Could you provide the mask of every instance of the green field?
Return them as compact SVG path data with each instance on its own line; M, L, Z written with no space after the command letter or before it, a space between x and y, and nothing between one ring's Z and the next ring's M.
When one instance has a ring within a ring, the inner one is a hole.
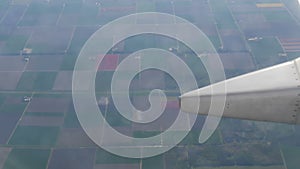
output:
M95 83L95 90L98 92L110 92L111 87L111 83L112 77L114 72L112 71L101 71L97 73Z
M107 111L106 114L105 118L108 123L112 126L115 127L120 127L129 126L131 125L131 121L130 121L126 119L122 116L119 114L117 110L113 111Z
M22 102L21 102L24 95L20 94L0 94L0 114L3 113L16 113L23 112L27 104L28 103ZM4 101L7 99L8 99L11 98L16 99L20 101L20 103L9 103Z
M6 104L2 105L0 109L0 113L12 113L23 112L26 106L26 104L24 103L20 104ZM20 97L20 101L22 98L23 97Z
M62 62L60 70L74 70L74 67L77 59L77 55L75 54L67 54L69 55L65 55Z
M300 57L300 52L290 52L292 53L287 53L290 60L295 59L299 57Z
M250 44L252 54L254 55L256 61L259 66L260 67L264 67L274 65L274 64L279 62L280 60L280 56L279 58L278 53L284 53L284 52L281 46L276 37L263 37L263 39L256 41L248 41L249 46Z
M21 49L22 51L24 47L29 37L30 36L24 35L12 35L14 36L10 36L8 40L6 41L5 46L1 52L8 53L19 53Z
M8 156L8 158L5 163L3 169L45 169L47 165L48 159L50 154L50 150L29 149L28 149L13 149Z
M144 35L139 35L127 38L125 41L125 47L124 52L128 52L129 53L139 50L147 48L156 48L157 46L157 41L156 38L158 37L152 34L142 34ZM146 39L148 40L145 40Z
M128 164L139 163L140 160L138 159L131 159L117 156L107 152L103 150L98 149L96 152L96 161L95 159L96 164Z
M284 146L282 146L282 150L285 161L287 168L288 169L298 169L300 165L299 156L300 158L300 147Z
M66 128L79 128L81 127L75 112L68 112L68 114L67 112L64 120L64 125L62 125Z
M215 21L216 19L218 29L236 29L237 27L233 18L228 8L225 0L210 0L210 5L212 9L213 15L214 13Z
M51 90L55 81L56 76L57 72L24 72L21 77L17 86L17 89L20 90L32 90L36 91L47 90Z
M290 14L286 11L263 11L263 14L267 20L267 21L274 22L283 22L281 21L288 22L292 22L294 21Z
M162 155L158 156L152 157L151 158L147 158L142 160L142 169L164 169L164 159Z
M59 128L57 127L48 127L30 126L18 126L12 137L9 142L10 145L26 145L45 146L53 146L55 145L59 130Z

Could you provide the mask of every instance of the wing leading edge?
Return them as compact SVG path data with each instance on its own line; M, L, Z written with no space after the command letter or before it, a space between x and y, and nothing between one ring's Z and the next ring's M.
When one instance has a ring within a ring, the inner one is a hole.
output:
M181 110L186 112L197 113L204 115L207 115L211 102L211 98L214 94L215 97L226 95L226 103L224 109L223 117L243 119L259 121L265 121L295 124L300 124L300 57L298 59L267 68L243 75L204 87L184 94L180 96L181 104ZM215 91L212 93L211 89L225 82L226 86L226 93ZM196 97L200 98L200 104L195 106L192 100ZM199 111L194 112L194 107L199 105Z

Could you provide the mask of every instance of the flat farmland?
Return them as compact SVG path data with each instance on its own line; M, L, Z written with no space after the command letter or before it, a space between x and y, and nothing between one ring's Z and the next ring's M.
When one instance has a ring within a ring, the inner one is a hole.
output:
M17 25L24 15L25 11L26 11L27 7L26 5L14 5L9 8L8 9L6 13L6 14L2 20L0 24L3 25Z
M60 13L62 10L62 6L58 4L47 3L46 1L32 1L34 2L30 3L28 9L27 9L25 14L19 24L21 26L31 26L36 25L34 26L43 25L55 25L59 17Z
M248 41L249 44L251 48L251 52L252 52L256 60L259 67L264 67L278 63L281 61L281 56L280 58L279 53L284 53L284 51L281 46L277 38L273 37L266 37L261 40L255 41Z
M69 27L55 27L57 28L49 27L42 27L36 29L31 37L28 41L26 45L26 48L28 48L32 49L32 52L37 53L50 53L54 54L65 53L71 40L72 34L74 30L73 28Z
M186 137L173 149L158 156L142 159L132 159L118 156L110 153L95 144L82 127L76 113L72 98L72 76L76 60L87 40L98 30L110 21L126 15L141 12L161 12L182 17L200 29L212 43L219 55L228 78L297 58L300 56L300 33L299 21L300 15L296 13L295 1L261 0L199 0L195 1L187 0L59 0L0 0L0 169L62 169L191 169L293 169L298 167L299 147L299 127L289 125L228 119L224 118L212 136L207 142L200 144L198 138L207 117L193 114L185 114L183 121L177 127L165 135L157 139L158 143L170 144L175 143L177 135L185 132L179 129L192 125L190 119L196 118L196 122ZM200 88L211 84L206 68L200 57L213 55L202 50L203 55L198 56L185 44L175 38L151 34L144 34L130 37L120 42L107 53L100 53L87 58L91 64L95 62L98 56L105 56L98 69L95 81L81 81L83 88L87 89L95 82L95 102L108 124L118 132L129 137L144 138L160 134L170 127L176 119L180 110L180 101L177 97L182 94L175 79L165 72L154 69L146 70L136 74L132 79L127 75L135 69L141 69L150 64L156 64L170 69L182 79L184 84L192 82L174 61L153 55L136 57L116 81L123 86L127 80L131 80L129 84L129 100L138 112L150 109L149 94L153 89L161 89L166 95L167 101L164 113L151 123L144 124L132 122L121 115L112 98L111 84L112 78L118 66L131 54L142 49L157 48L169 51L184 62L193 73ZM116 139L112 133L104 131L101 136L101 143L114 148L128 144L126 140ZM208 44L196 38L186 28L179 31L194 43L203 46ZM114 35L112 38L102 39L101 43L94 45L100 48L116 40ZM145 23L143 19L135 19L137 25ZM208 61L213 68L217 63ZM88 77L88 72L83 72L83 77ZM134 111L128 111L129 116ZM161 20L158 24L164 24Z
M21 50L23 50L28 40L31 36L33 32L33 29L31 28L23 28L19 27L21 28L16 29L9 37L5 42L3 46L3 47L0 48L0 52L2 53L13 54L18 55L19 54Z

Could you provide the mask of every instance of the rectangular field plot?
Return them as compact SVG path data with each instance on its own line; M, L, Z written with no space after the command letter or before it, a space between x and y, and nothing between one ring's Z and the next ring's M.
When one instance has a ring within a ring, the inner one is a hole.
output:
M59 114L51 113L53 114L40 113L40 115L27 115L23 116L19 124L19 125L24 126L56 126L58 127L63 125L64 119L63 114Z
M64 54L63 60L61 65L60 70L65 70L70 71L74 70L74 68L78 55L76 54L66 54L65 56Z
M204 24L210 23L214 23L214 17L211 9L209 3L207 3L204 1L190 1L192 2L191 7L191 9L188 9L192 11L192 15L194 16L195 22L196 23L206 25ZM202 10L199 10L200 9Z
M217 27L215 26L217 26L214 22L210 21L203 22L201 21L195 21L194 25L195 24L204 34L205 32L205 35L210 36L218 36Z
M30 112L37 112L56 113L62 113L62 114L68 110L70 102L70 98L64 97L60 95L58 95L56 99L56 97L42 97L34 96L31 101L29 106L28 107L27 111Z
M76 114L74 111L71 111L67 112L64 120L64 125L63 123L64 128L79 128L81 127Z
M35 72L24 72L18 83L17 89L20 90L32 90L34 85L34 82L37 77L37 73Z
M104 24L110 21L115 18L115 19L119 17L135 13L136 11L136 5L135 1L129 0L118 1L118 3L108 0L103 0L105 1L101 1L101 4L99 8L100 11L98 19L100 22L100 24Z
M59 55L48 55L40 56L36 55L34 56L30 56L30 60L27 65L26 67L26 71L58 71L60 68L61 63L62 65L63 56Z
M86 27L76 27L74 34L72 38L71 43L68 49L68 53L73 53L77 55L78 54L85 43L90 37L99 27L97 26L90 26L88 27L84 26Z
M68 169L93 169L94 163L95 153L95 149L89 148L76 148L72 149L55 149L52 154L51 158L48 165L48 169L63 169L61 168Z
M53 86L56 76L57 72L24 72L18 83L17 90L35 90L40 91L51 90Z
M33 31L33 29L31 28L16 28L5 42L3 46L3 47L0 48L0 52L3 53L10 53L18 55L19 54L21 50L23 50L25 46L27 41L30 37Z
M61 130L57 140L56 146L59 147L96 147L95 143L88 137L82 128L63 128Z
M281 11L262 11L262 13L269 22L286 22L284 23L292 22L294 21L292 17L288 12L288 11L283 10Z
M98 149L96 152L96 164L139 164L140 159L131 159L117 156L107 152L108 151L101 150L103 149Z
M5 79L5 81L1 81L0 86L0 90L15 90L18 82L22 74L22 72L14 72L8 71L10 72L0 72L0 79Z
M3 169L13 169L11 168L18 169L45 169L47 165L48 159L50 154L50 150L44 149L18 149L16 148L11 150L5 163Z
M285 51L286 52L300 52L300 38L281 38L279 39L281 44Z
M300 38L300 33L299 31L300 27L297 23L293 21L294 22L270 22L272 29L270 29L269 34L269 35L274 36L285 38Z
M228 2L228 6L230 9L234 14L254 14L258 12L259 12L259 10L256 6L255 2L253 1L243 2L245 1L239 1L241 2L229 3Z
M0 111L1 109L1 114L4 113L4 114L7 113L22 113L24 110L26 106L26 103L20 103L18 104L4 104L2 105ZM20 100L22 100L22 97L20 97Z
M14 112L12 113L1 113L0 116L0 144L6 144L16 125L18 121L21 116L22 112Z
M2 25L17 25L17 24L23 15L26 10L27 6L25 5L11 5L8 9L6 14L4 18L2 19L1 24Z
M59 132L59 128L57 127L49 127L31 126L18 126L14 133L9 141L9 144L12 145L23 145L50 146L54 146L56 142L57 137Z
M145 169L165 169L164 164L164 160L163 155L159 155L161 156L157 156L145 159L142 160L142 168Z
M111 83L112 77L114 72L112 71L100 71L100 72L98 71L96 76L95 85L95 90L98 92L109 92L111 88Z
M245 73L256 69L256 66L250 53L221 53L220 56L222 62L226 73L234 72L236 74L232 74L228 76L233 76Z
M26 63L23 59L23 57L17 56L0 56L0 71L19 71L21 72L24 68Z
M52 28L54 27L42 27L36 29L26 45L26 48L31 48L33 53L50 53L52 54L65 53L68 47L71 37L73 29L69 27L69 28L58 27Z
M285 53L284 52L281 46L276 38L272 37L263 37L263 39L256 41L248 41L249 46L250 44L251 50L251 51L255 57L256 62L258 67L265 67L276 64L281 62L282 57L278 56L280 52L281 53Z
M195 15L193 15L193 10L192 12L193 5L191 1L174 1L174 4L172 4L172 7L174 7L174 13L175 15L183 18L189 21L190 22L194 22L194 19Z
M237 52L243 52L247 51L247 48L244 40L241 34L241 33L236 30L232 29L228 29L226 30L221 30L220 32L220 36L222 41L222 45L223 45L222 51L228 52L232 51Z
M157 46L158 40L157 42L157 37L156 35L148 34L144 34L142 35L134 36L126 39L125 42L125 47L124 52L128 52L130 53L141 49L150 48L156 48ZM145 40L146 39L148 40Z
M236 14L235 16L239 25L241 29L244 33L246 37L252 37L265 35L269 35L272 28L270 23L267 20L263 14L256 12L258 13L246 13Z
M258 3L255 5L259 8L280 8L284 7L284 4L282 3Z
M124 127L125 128L130 126L131 125L131 121L130 121L126 119L117 112L116 109L114 112L112 108L109 108L109 109L106 114L105 118L108 123L112 126L122 128Z
M212 9L212 11L214 15L215 21L216 19L218 29L235 29L237 28L235 24L234 20L230 12L225 0L213 0L209 2Z
M119 58L119 55L111 54L107 54L109 55L105 55L98 68L100 71L103 70L110 71L115 70L117 66L119 61L118 62Z
M72 90L72 76L73 72L71 71L59 71L56 77L52 90L66 91L67 89L68 91Z
M65 5L64 4L64 9L58 22L59 25L97 25L99 22L99 18L98 14L100 10L100 9L97 5L93 4L94 5L83 4L81 0L80 2L76 2L68 3Z
M61 11L62 11L62 6L58 4L50 3L45 2L47 1L33 1L29 6L24 16L19 24L21 26L29 26L48 25L55 25L59 16Z

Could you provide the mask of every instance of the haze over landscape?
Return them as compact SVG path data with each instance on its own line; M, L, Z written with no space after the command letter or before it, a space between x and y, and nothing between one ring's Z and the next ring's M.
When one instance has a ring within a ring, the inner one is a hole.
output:
M224 118L211 138L203 145L197 141L206 116L198 116L195 124L187 137L171 150L158 156L142 159L130 159L111 154L98 146L87 136L77 118L72 99L72 78L75 62L84 44L99 28L113 20L126 15L143 12L160 12L178 16L184 18L205 33L220 56L227 78L233 77L295 59L300 56L300 7L297 0L0 0L0 7L0 169L199 169L298 169L300 165L300 126L267 122L261 122ZM152 89L162 89L167 97L166 109L158 119L148 124L135 123L121 116L112 99L111 92L111 82L118 65L132 53L142 49L157 48L171 52L187 64L194 75L199 88L210 84L209 77L203 64L191 49L181 42L173 38L154 34L143 34L128 38L118 43L107 53L100 53L87 59L93 63L99 56L105 56L98 68L95 83L95 90L98 107L109 124L122 134L132 137L143 138L157 135L169 128L176 119L180 109L178 98L181 94L174 78L165 72L155 69L146 70L134 76L130 84L130 102L139 110L143 111L151 107L147 97ZM176 69L168 59L157 60L154 56L143 59L137 57L137 62L141 68L146 63L155 62ZM122 140L112 139L103 143L113 146L121 146ZM128 74L124 73L124 78L118 82L122 85ZM112 38L103 41L109 43L116 41ZM144 22L137 19L136 25ZM104 138L110 134L103 134ZM183 32L190 36L189 32Z

